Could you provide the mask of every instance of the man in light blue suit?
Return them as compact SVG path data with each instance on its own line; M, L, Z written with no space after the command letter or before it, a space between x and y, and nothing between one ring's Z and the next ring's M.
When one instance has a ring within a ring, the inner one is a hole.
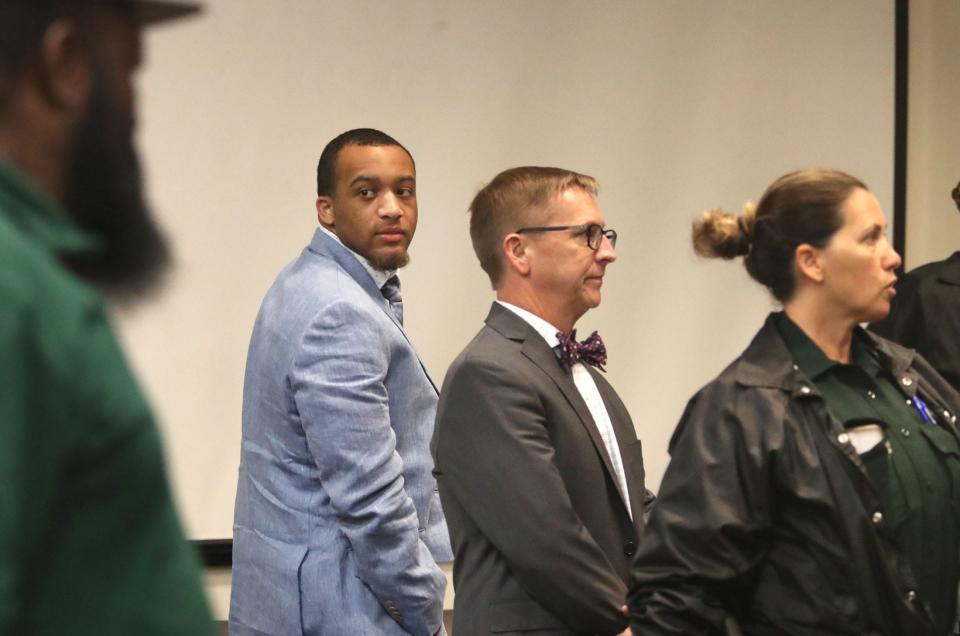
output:
M407 249L416 229L417 209L414 162L409 152L389 135L367 128L343 133L325 147L318 166L318 227L309 246L281 272L262 302L248 352L243 399L241 460L235 512L230 630L231 636L370 635L410 634L421 636L442 633L442 604L446 580L436 563L453 559L428 450L439 395L403 329L397 270L408 262Z

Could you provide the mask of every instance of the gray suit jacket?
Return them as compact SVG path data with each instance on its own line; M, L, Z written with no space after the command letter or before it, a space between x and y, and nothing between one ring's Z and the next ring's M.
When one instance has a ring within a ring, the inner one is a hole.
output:
M571 377L541 336L521 318L495 303L483 328L450 367L441 394L433 446L438 482L455 552L454 577L456 596L454 635L508 634L535 631L538 635L613 634L625 628L628 622L619 609L626 601L628 567L653 496L645 489L641 447L625 407L602 376L590 369L612 421L625 468L634 518L632 522L614 480L610 459L591 416Z
M446 526L437 495L428 448L438 395L417 355L368 272L348 250L318 229L310 245L280 274L263 301L251 338L244 385L241 459L235 513L230 635L235 636L431 634L440 626L445 577L434 561L451 559Z

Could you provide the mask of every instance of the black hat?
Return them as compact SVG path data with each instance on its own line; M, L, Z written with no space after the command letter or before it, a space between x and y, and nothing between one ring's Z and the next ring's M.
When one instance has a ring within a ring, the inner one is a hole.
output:
M198 4L191 2L160 0L133 0L140 23L146 25L177 19L192 14L199 12L201 8Z
M21 5L25 9L36 11L49 11L55 7L79 9L101 7L105 8L114 7L133 14L141 25L151 25L181 18L202 11L201 5L194 1L172 0L0 0L4 2L14 2Z
M5 7L31 15L44 16L56 15L58 10L94 8L99 6L105 8L113 7L133 14L141 25L150 25L176 19L200 12L203 8L195 1L185 0L1 0L5 5L9 3L12 7Z

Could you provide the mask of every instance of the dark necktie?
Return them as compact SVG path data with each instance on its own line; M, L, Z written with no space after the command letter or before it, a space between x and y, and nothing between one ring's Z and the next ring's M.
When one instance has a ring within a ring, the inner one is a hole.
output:
M397 275L392 275L381 288L381 292L385 299L389 302L391 310L401 325L403 324L403 303L400 291L400 283Z
M603 365L607 363L607 356L605 346L597 331L593 332L587 339L579 343L575 340L576 336L575 328L569 336L561 332L557 333L559 348L560 361L569 368L578 362L583 362L604 371Z

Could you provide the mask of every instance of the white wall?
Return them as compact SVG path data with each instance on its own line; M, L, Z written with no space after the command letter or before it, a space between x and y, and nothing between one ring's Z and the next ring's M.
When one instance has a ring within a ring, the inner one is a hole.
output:
M611 0L601 3L555 0L474 2L346 0L208 0L204 17L151 31L147 39L148 62L141 82L141 148L146 158L149 191L177 250L178 263L165 295L118 318L123 338L164 428L175 491L191 538L229 538L238 458L241 390L247 342L260 299L279 269L305 246L314 226L314 169L324 143L349 127L380 127L408 146L417 160L421 217L411 265L403 273L408 330L436 380L480 325L492 296L470 248L465 209L475 191L503 168L524 164L556 165L592 174L602 182L600 202L610 225L620 232L618 260L608 271L602 306L581 320L580 332L600 329L611 352L608 377L624 398L643 441L650 485L656 489L667 462L667 442L688 397L742 350L772 304L737 263L698 262L689 248L689 222L704 209L719 205L736 211L784 171L818 164L844 169L868 181L889 213L892 200L894 27L892 0L765 0ZM228 574L210 574L223 616Z
M960 179L960 80L960 3L956 0L913 0L910 4L909 91L908 124L908 162L906 242L906 265L908 270L928 262L945 258L960 248L960 215L950 197L950 192Z
M475 190L503 168L523 164L559 165L592 174L603 184L600 202L610 225L620 231L619 260L609 269L602 308L584 317L580 330L600 329L610 348L609 378L625 397L645 446L651 486L656 487L666 463L666 443L688 396L741 351L771 305L764 292L747 278L740 265L696 261L689 248L689 220L708 206L738 209L777 176L798 166L825 165L846 169L870 183L888 210L891 202L893 106L893 3L874 0L774 0L750 4L741 0L627 0L590 4L569 0L534 0L490 3L418 1L211 0L203 18L151 31L142 88L141 145L147 161L150 191L178 252L178 265L165 295L120 319L124 339L165 429L175 487L191 537L229 537L237 466L242 375L248 337L260 299L277 271L307 243L314 225L314 164L325 142L348 127L380 126L409 146L417 160L421 217L411 265L403 274L409 331L436 380L481 323L492 295L470 249L465 209Z

